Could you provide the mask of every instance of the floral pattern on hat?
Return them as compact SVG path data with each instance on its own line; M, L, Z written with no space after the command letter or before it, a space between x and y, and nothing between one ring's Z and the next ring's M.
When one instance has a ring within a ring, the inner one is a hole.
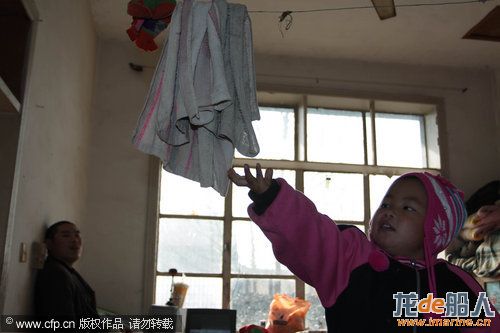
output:
M440 248L447 245L447 236L448 234L446 222L442 219L440 215L439 214L435 220L434 218L434 224L433 228L434 232L434 243L436 247Z

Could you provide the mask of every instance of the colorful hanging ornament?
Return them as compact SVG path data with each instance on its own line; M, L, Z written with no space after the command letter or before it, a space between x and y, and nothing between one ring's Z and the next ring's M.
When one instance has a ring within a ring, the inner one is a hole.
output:
M154 41L154 38L162 31L166 29L171 20L171 17L176 5L176 0L131 0L128 4L127 13L133 17L133 20L130 28L126 30L129 37L140 48L147 51L155 51L158 47Z

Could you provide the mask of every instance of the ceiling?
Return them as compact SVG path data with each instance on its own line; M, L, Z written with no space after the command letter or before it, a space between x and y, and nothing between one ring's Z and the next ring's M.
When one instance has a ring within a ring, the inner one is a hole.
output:
M397 7L397 16L383 21L379 19L369 0L241 0L236 2L246 5L249 11L277 11L273 13L250 13L252 22L254 49L255 54L264 54L310 58L345 59L374 62L411 64L500 69L500 42L465 39L461 38L495 7L500 5L500 0L475 1L467 4L434 5L438 3L462 2L465 0L394 0ZM131 43L124 31L130 26L131 18L126 12L128 0L90 0L98 34L102 39L113 39ZM307 13L292 13L293 20L289 31L282 27L283 37L279 28L280 13L287 10L297 10L334 9L336 10ZM357 9L340 9L347 7L368 7ZM167 31L163 31L160 38L165 37ZM428 4L424 6L406 6Z

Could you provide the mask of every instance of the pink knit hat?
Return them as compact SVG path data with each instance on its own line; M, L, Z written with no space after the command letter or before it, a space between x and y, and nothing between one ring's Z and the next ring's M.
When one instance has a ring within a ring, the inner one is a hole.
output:
M445 249L451 242L461 229L467 216L465 205L463 201L463 193L447 180L443 177L430 174L426 172L413 172L402 175L399 179L411 177L417 177L423 184L427 194L427 210L424 225L424 244L425 264L428 271L428 275L430 291L435 294L436 290L436 286L434 270L437 254Z

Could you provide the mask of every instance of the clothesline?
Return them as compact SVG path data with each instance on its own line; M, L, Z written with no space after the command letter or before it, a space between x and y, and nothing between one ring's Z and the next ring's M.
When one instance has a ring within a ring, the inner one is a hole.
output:
M255 14L281 14L278 18L278 27L283 39L284 37L283 28L288 31L291 27L293 22L293 18L292 14L297 13L318 13L336 11L344 11L366 9L393 7L391 6L378 6L372 5L368 6L364 5L365 6L353 6L332 8L316 9L292 10L249 10L248 13ZM465 1L453 1L439 2L425 3L403 4L394 4L394 8L413 7L438 6L455 5L459 5L475 3L481 3L483 4L493 0L467 0Z
M281 14L286 12L295 13L309 13L320 12L339 11L343 11L365 9L372 9L376 6L371 5L372 6L354 6L331 8L315 9L293 10L248 10L249 13L264 14ZM416 7L435 6L458 5L468 4L475 3L484 3L482 4L493 0L468 0L466 1L455 1L437 2L427 3L405 4L396 4L393 6L397 8L410 7ZM377 7L381 8L388 7L390 6L377 6Z

